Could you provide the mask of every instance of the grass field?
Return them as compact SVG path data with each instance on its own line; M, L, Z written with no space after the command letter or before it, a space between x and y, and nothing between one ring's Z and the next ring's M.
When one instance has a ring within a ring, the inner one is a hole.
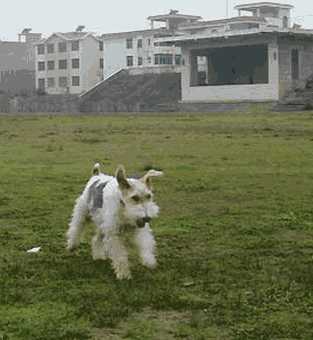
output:
M274 114L261 112L160 117L0 117L0 339L56 339L158 339L313 339L313 113ZM65 235L73 204L89 176L91 167L98 160L110 174L120 162L124 164L129 174L143 174L146 167L162 168L166 176L156 181L156 200L161 208L160 218L152 225L157 239L159 266L154 272L136 264L132 269L133 280L117 282L108 262L92 261L89 242L92 232L91 224L79 249L74 255L65 251ZM28 255L25 250L42 245L42 252Z

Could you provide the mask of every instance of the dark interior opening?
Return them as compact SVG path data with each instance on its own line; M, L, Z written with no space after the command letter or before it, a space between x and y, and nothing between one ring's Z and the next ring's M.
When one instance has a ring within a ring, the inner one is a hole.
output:
M266 84L269 82L268 73L268 50L267 45L254 45L252 46L243 46L233 47L215 48L196 50L192 51L191 58L191 86L202 86L255 84Z

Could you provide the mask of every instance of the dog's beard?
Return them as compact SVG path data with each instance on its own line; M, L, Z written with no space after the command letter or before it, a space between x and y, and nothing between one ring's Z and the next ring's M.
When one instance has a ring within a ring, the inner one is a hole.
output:
M128 228L135 227L141 228L145 227L146 222L145 219L147 218L152 219L158 216L159 211L159 207L153 202L149 202L144 205L127 205L122 208L123 209L120 216L120 224L123 225L128 226Z

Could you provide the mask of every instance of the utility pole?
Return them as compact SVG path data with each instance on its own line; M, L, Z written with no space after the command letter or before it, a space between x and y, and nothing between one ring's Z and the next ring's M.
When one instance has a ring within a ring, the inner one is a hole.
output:
M229 18L229 0L226 0L226 18Z

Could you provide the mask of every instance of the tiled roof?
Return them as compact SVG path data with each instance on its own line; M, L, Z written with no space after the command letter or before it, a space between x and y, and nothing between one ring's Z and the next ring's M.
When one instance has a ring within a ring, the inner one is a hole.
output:
M99 40L99 37L97 37L91 32L64 32L66 33L60 32L56 32L52 34L49 37L42 39L36 43L36 45L45 43L46 42L51 38L54 36L56 36L62 39L70 41L73 40L80 40L84 39L89 36L93 37L94 39Z

